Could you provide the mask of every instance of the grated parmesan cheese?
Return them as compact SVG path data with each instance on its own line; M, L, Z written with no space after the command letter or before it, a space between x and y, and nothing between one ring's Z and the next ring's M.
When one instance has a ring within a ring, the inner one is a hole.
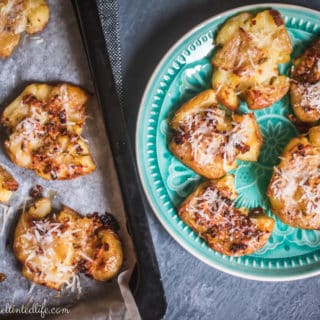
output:
M72 244L74 241L74 231L69 227L63 228L61 223L52 221L47 218L42 220L34 220L31 227L27 228L25 233L21 235L22 248L27 255L25 262L25 265L31 274L38 271L38 278L40 282L54 282L68 285L70 277L72 277L76 271L76 265L72 259L69 258L74 254L73 251ZM59 255L56 250L59 245L63 244L65 249L67 249L66 255Z
M184 123L183 124L184 131L187 135L187 140L191 146L193 158L201 165L209 165L214 163L216 157L220 155L222 158L225 164L229 164L233 162L239 152L236 148L236 144L245 143L244 128L241 124L232 122L228 119L224 110L212 107L195 114L188 114ZM231 126L231 130L218 130L217 125L226 124L226 127Z
M80 276L77 274L73 274L72 276L66 283L65 289L68 290L72 291L70 292L75 292L77 289L78 295L79 296L82 292L82 290L80 280Z
M9 0L5 2L7 3L0 2L0 32L5 32L9 30L14 34L19 34L25 31L27 24L27 20L23 12L24 8L23 6L23 2L15 0Z
M201 226L202 234L204 229L210 232L213 230L215 235L213 237L221 240L216 241L223 241L232 242L235 240L247 241L250 246L259 241L259 236L262 234L257 226L256 221L251 219L242 211L236 208L233 201L226 197L223 197L217 189L210 187L208 187L203 193L198 196L192 198L188 203L185 209L197 225Z
M309 112L318 111L316 112L320 113L320 81L314 84L303 84L299 83L298 90L302 96L301 103L301 107L306 108L306 111Z
M207 188L204 193L199 196L193 198L188 204L186 210L194 216L198 216L201 224L206 223L210 223L212 220L212 215L218 216L222 217L224 212L229 208L233 208L233 204L229 205L222 198L217 190L211 188Z
M299 211L299 207L305 205L305 210L307 214L320 214L320 185L316 181L320 179L319 164L320 166L320 159L319 155L309 155L303 156L294 154L292 159L288 160L283 158L280 159L284 162L282 168L275 167L275 176L271 186L272 195L277 199L282 200L285 205L286 210L289 212L291 211L296 213ZM304 194L298 199L296 195L300 189Z
M7 224L11 209L12 208L3 204L0 204L0 219L1 223L0 234L1 235L4 233L6 224Z

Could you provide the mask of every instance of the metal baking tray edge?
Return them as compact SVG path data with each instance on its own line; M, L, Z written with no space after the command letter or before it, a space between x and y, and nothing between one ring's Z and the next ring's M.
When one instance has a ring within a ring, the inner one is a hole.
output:
M129 232L132 238L136 252L137 260L137 265L130 281L130 285L142 319L160 319L164 316L167 305L163 287L151 237L147 219L141 196L141 187L137 176L137 172L126 126L125 121L116 91L112 70L101 26L97 7L95 1L72 0L75 11L93 79L97 97L101 106L119 181L126 213Z

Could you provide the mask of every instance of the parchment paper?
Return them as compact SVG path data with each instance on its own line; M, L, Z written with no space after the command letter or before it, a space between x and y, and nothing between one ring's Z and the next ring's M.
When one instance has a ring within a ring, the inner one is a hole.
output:
M12 209L4 232L0 237L0 271L6 275L7 279L0 284L0 309L9 304L17 307L34 303L45 304L49 307L63 305L71 308L71 313L63 316L53 316L57 319L139 319L138 311L128 286L128 280L135 262L134 252L130 237L127 232L124 212L119 187L99 105L94 95L88 102L88 117L83 136L89 140L90 149L97 166L96 171L89 175L68 181L46 181L37 176L34 172L17 167L7 157L3 147L4 136L1 137L0 158L0 163L10 171L19 183L19 190L15 193L10 202ZM57 191L56 204L63 203L83 214L110 211L120 223L120 235L124 249L125 260L122 272L117 279L107 283L95 281L80 275L82 293L62 292L60 298L56 291L36 285L30 294L31 283L21 275L21 267L14 257L12 249L13 234L20 212L17 208L21 208L30 188L37 184L43 185L45 192L52 190ZM23 35L18 47L10 58L0 61L0 102L1 110L19 94L27 84L37 82L55 83L60 82L69 82L80 86L94 94L93 86L79 32L72 6L69 1L48 0L51 16L48 26L39 34L33 36ZM11 319L28 319L25 315L12 315ZM40 314L29 317L33 319L40 319ZM6 317L0 314L1 319Z

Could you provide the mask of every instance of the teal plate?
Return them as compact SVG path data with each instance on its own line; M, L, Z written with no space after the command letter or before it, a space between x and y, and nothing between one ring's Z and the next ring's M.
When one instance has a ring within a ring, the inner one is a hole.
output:
M182 103L210 86L212 70L210 63L211 54L214 47L213 40L218 27L229 17L239 12L272 7L280 11L285 21L287 29L294 45L293 57L300 54L313 37L320 34L320 13L303 7L277 4L264 4L237 8L207 20L192 30L176 43L161 61L150 80L141 103L136 133L136 150L139 172L146 195L155 213L168 232L189 252L211 266L228 273L250 279L276 281L300 279L320 274L320 231L309 231L288 227L271 214L265 194L273 169L283 148L291 138L299 134L287 117L291 110L288 96L268 108L254 112L264 138L264 144L258 162L252 163L239 161L235 174L236 189L239 195L237 203L248 207L263 206L276 221L276 225L268 243L259 251L251 255L240 257L229 257L218 253L213 250L178 217L176 208L202 179L176 159L166 147L170 133L168 124L173 114ZM286 73L291 65L287 64L280 67L280 71ZM241 106L241 111L249 112L244 102Z

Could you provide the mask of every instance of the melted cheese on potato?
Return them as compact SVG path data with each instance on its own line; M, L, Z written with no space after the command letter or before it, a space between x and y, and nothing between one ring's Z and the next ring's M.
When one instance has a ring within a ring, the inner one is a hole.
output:
M34 84L28 86L4 111L1 118L1 123L8 128L10 133L9 137L5 142L5 146L9 156L14 163L22 167L34 170L37 174L46 179L71 179L83 175L91 173L96 167L90 154L88 143L81 136L82 129L85 122L86 114L85 104L87 100L87 96L85 92L79 88L68 84L62 84L55 86L51 86L43 84Z
M207 181L200 185L196 189L183 203L179 208L178 212L183 221L202 237L209 245L212 248L220 253L232 256L238 256L251 253L262 247L267 241L271 234L274 224L274 220L265 215L263 209L257 208L250 211L244 208L236 208L234 204L237 194L234 188L234 179L232 175L228 175L223 178L216 180Z
M100 217L96 214L84 217L65 206L61 212L49 215L51 211L51 204L49 199L41 198L26 211L22 213L15 232L14 249L16 255L23 265L23 275L34 282L58 290L65 286L70 287L77 282L76 277L80 271L95 279L101 281L109 280L117 274L122 264L123 257L121 243L116 233L104 221L104 216Z
M261 109L269 106L283 97L289 89L289 79L284 76L279 76L278 67L278 63L284 63L289 61L292 48L291 42L279 12L272 10L265 10L254 16L248 13L242 13L228 20L219 31L216 38L216 44L221 47L215 53L212 59L212 63L215 68L212 78L212 84L217 93L217 98L219 102L232 110L236 110L239 106L240 102L240 98L246 101L250 109Z
M320 119L320 39L311 44L300 57L297 57L294 61L291 74L292 78L290 89L290 95L294 113L300 121L313 124L312 123Z
M242 160L253 161L257 160L262 141L262 137L260 131L253 114L231 114L217 105L215 92L212 90L206 90L187 102L179 108L171 122L171 127L173 130L173 136L169 148L176 157L196 172L208 178L218 178L222 176L229 170L236 167L236 159Z
M295 227L310 229L320 229L320 174L319 170L320 166L320 144L318 140L320 135L320 127L313 127L307 135L302 136L292 139L286 147L281 157L280 164L274 168L274 172L267 193L270 199L272 211L284 222Z
M32 34L41 31L46 25L49 19L49 9L45 0L0 0L0 57L4 58L10 56L12 52L19 42L21 33L25 31L30 34Z

